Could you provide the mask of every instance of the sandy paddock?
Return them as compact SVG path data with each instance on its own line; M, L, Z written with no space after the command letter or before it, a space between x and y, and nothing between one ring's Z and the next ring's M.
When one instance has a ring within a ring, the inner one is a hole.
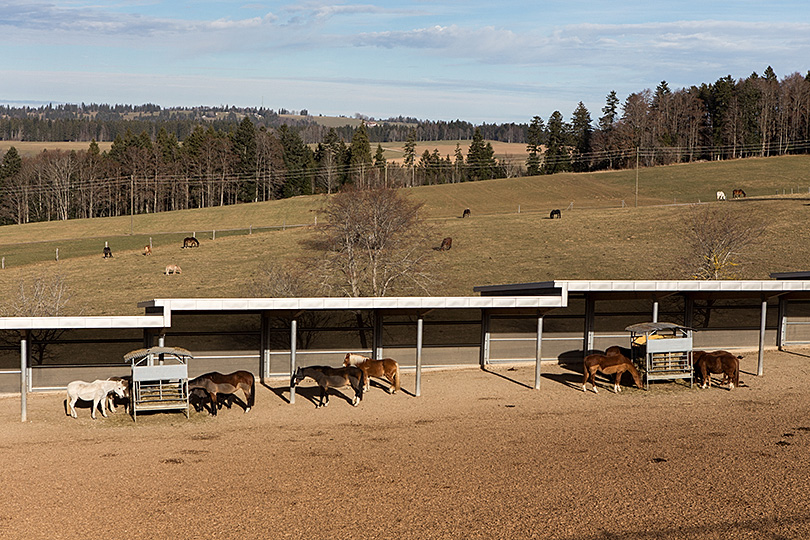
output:
M18 396L0 397L0 458L3 494L0 500L0 538L271 538L318 539L559 538L563 539L804 538L810 536L810 402L807 389L810 355L768 352L764 377L755 377L756 357L751 353L742 360L744 388L693 390L679 383L655 383L649 393L630 388L615 396L604 381L599 395L580 391L581 374L561 366L545 366L541 391L532 390L533 366L424 372L421 398L412 397L413 373L405 373L402 393L390 396L376 384L358 408L335 396L327 409L314 408L311 380L299 388L295 405L288 405L284 381L258 391L256 407L248 414L232 408L215 417L161 413L140 417L137 426L122 412L92 422L87 408L80 409L77 421L64 415L63 394L34 394L29 399L29 423L20 423Z

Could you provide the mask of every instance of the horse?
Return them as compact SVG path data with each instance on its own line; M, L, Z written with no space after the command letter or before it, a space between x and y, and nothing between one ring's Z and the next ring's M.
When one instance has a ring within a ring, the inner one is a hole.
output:
M700 387L705 389L711 386L711 374L723 374L723 378L720 384L728 384L729 390L733 390L735 386L739 386L739 360L742 356L735 356L727 351L721 350L710 352L697 350L692 352L692 360L696 375L699 370L699 375L701 379Z
M726 196L724 192L722 191L717 191L716 193L716 197L718 201L724 201L726 200Z
M462 216L462 218L471 217L471 210L468 208L467 208L463 211Z
M130 413L131 394L130 390L131 382L131 377L110 377L106 380L113 381L121 381L123 385L124 390L122 398L123 399L126 413ZM116 412L116 399L118 396L114 393L107 394L107 409L111 412Z
M376 360L357 354L351 353L347 353L343 361L344 366L356 366L362 370L364 377L364 388L367 393L370 389L370 377L386 377L392 386L389 389L389 393L393 394L400 389L400 374L398 362L391 358L385 358L380 360Z
M329 398L328 392L329 388L339 388L347 386L351 386L356 395L352 398L352 405L357 406L363 397L364 375L362 370L354 366L335 368L328 366L310 366L305 368L299 367L292 376L290 386L294 387L302 380L307 377L311 378L317 383L320 388L320 400L316 407L317 408L328 406Z
M181 274L182 272L181 268L179 265L171 264L165 267L164 275L175 274Z
M112 250L109 246L105 246L103 249L103 258L113 258Z
M218 394L235 394L237 390L242 390L246 399L244 412L248 413L253 406L255 401L255 379L252 373L241 370L225 375L217 372L213 372L198 376L188 382L188 387L190 392L195 389L201 389L206 391L211 403L211 414L217 416Z
M735 189L734 188L732 197L735 199L738 198L744 198L746 197L746 193L741 189Z
M143 252L142 252L144 256L147 256L152 254L152 250L151 246L147 245L143 247Z
M550 219L560 218L561 220L561 210L559 209L553 209L550 213Z
M107 394L114 393L123 399L124 395L124 387L122 381L118 380L96 380L91 383L79 380L70 382L67 386L67 397L66 404L70 410L65 412L74 418L78 418L75 408L75 403L80 399L86 401L93 401L93 406L91 412L91 418L96 419L95 412L100 403L102 414L106 419L107 415L105 406Z
M621 354L602 355L600 354L593 354L588 356L584 359L583 366L584 376L582 384L583 391L586 391L587 382L590 380L594 393L598 393L595 378L596 373L600 371L606 375L615 374L614 385L614 393L622 392L620 383L622 375L626 371L632 375L635 384L637 388L642 389L643 388L640 374L633 364L628 358Z
M439 248L440 251L445 251L451 249L452 245L452 239L451 237L447 237L443 239Z
M199 247L200 244L198 240L194 237L185 237L183 243L183 248L188 248Z

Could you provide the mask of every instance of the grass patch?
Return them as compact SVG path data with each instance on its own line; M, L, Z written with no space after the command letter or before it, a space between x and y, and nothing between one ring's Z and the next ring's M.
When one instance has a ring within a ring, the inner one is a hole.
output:
M642 169L639 173L639 207L634 206L635 171L624 171L512 179L408 189L407 195L422 202L433 234L435 248L446 235L453 238L452 250L430 253L439 263L441 280L432 294L455 296L472 295L474 286L559 279L683 279L689 276L682 263L692 206L670 204L711 200L711 204L725 204L742 219L760 219L768 223L763 241L751 249L739 271L739 278L767 279L770 272L807 270L810 257L810 232L803 226L810 211L810 156L793 156ZM142 314L136 302L157 298L194 297L244 297L261 264L271 261L287 262L310 253L308 240L315 234L313 224L326 199L325 195L227 207L145 215L0 227L0 256L6 257L6 269L0 272L0 292L9 299L23 281L55 273L63 273L73 293L68 314L119 315ZM749 199L714 202L714 192L721 188L729 195L735 186L746 190ZM182 238L196 232L200 248L182 249ZM162 275L167 264L180 264L184 273L174 276ZM105 240L110 244L115 258L104 260L101 256ZM145 258L140 252L152 237L153 255ZM552 220L547 217L552 208L562 208L562 219ZM460 218L464 207L472 210L471 218ZM284 226L308 224L297 229ZM54 258L59 247L60 261Z

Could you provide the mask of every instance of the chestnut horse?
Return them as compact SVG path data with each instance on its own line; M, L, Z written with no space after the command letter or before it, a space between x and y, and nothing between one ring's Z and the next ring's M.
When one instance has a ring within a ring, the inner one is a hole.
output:
M208 393L211 405L211 414L215 416L217 415L218 394L235 394L238 390L242 390L246 399L244 406L244 412L248 413L255 403L255 380L253 374L247 371L240 370L226 375L216 372L207 373L189 381L188 386L189 392L195 389L201 389Z
M723 378L720 384L728 384L730 390L739 385L739 360L742 356L735 356L727 351L721 350L710 352L696 350L692 352L693 357L692 359L695 372L699 372L701 379L701 388L707 388L711 386L711 374L723 374Z
M346 353L344 360L344 366L355 366L362 370L364 375L364 385L366 393L370 388L370 377L386 377L392 386L389 389L389 393L393 394L400 389L400 373L398 364L393 358L386 358L379 360L375 360L358 354L350 353Z
M600 371L606 375L615 374L614 385L614 393L622 392L620 383L622 375L626 371L632 375L637 388L641 389L643 388L640 374L633 364L628 358L621 354L601 355L603 354L593 354L588 356L584 359L583 366L584 376L582 384L583 391L586 391L587 382L590 380L594 393L598 393L595 378L596 373Z
M315 408L324 407L329 403L329 397L328 392L329 388L339 388L347 386L351 386L355 392L355 396L352 400L352 405L357 406L363 397L363 384L364 374L360 369L354 366L335 368L328 366L310 366L305 368L299 367L292 376L290 385L292 389L302 380L307 377L311 378L317 383L320 388L320 400Z

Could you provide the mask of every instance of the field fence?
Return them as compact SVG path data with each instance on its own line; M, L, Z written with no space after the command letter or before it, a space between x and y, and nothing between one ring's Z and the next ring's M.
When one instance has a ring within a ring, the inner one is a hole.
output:
M141 249L147 245L151 247L155 239L161 239L164 244L174 241L180 241L187 236L215 240L219 237L251 235L255 232L266 232L317 226L317 216L312 223L288 223L284 222L280 225L267 225L227 228L164 231L110 234L81 237L84 244L95 241L111 242L117 240L124 240L118 249L129 250ZM66 248L64 244L73 243L73 239L61 240L37 240L0 244L0 269L5 269L11 262L15 266L77 257L97 254L102 251L95 246L73 247ZM586 201L570 201L566 206L559 203L548 204L540 208L535 204L527 204L519 203L514 210L506 210L475 213L480 216L490 216L520 214L538 214L548 216L551 210L559 209L563 211L628 208L636 206L642 207L663 207L684 206L717 202L716 195L705 199L685 200L679 201L676 196L671 203L637 204L634 198L619 199L608 202ZM804 195L810 196L810 187L793 186L780 188L766 188L759 190L748 190L745 199L760 199L779 198ZM453 218L447 217L433 217L429 221L443 221ZM732 193L726 193L727 200L732 200Z

